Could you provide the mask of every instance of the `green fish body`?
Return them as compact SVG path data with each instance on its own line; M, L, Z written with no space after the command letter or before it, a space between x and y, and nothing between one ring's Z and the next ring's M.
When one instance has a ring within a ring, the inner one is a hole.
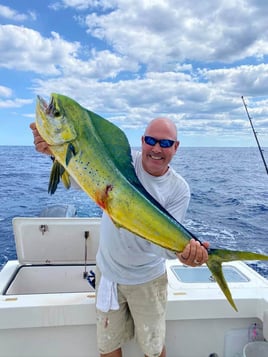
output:
M143 187L136 175L132 162L130 146L124 133L115 125L94 113L84 108L70 98L59 94L52 94L49 105L41 97L37 97L36 114L36 123L39 133L50 146L51 151L55 157L50 177L49 192L54 193L61 178L66 188L70 187L70 175L79 185L110 217L116 226L126 229L139 236L174 252L181 252L192 238L198 239L167 212ZM237 310L229 289L222 272L222 263L235 260L268 260L268 255L241 251L233 251L221 249L209 249L209 256L207 265L226 297L235 310Z

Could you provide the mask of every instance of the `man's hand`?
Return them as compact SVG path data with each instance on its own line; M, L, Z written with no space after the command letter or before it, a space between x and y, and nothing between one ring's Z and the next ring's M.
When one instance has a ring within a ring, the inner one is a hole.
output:
M35 148L38 152L43 153L48 155L52 155L49 146L46 141L42 138L37 129L35 123L31 123L30 126L30 127L32 130L34 141Z
M176 253L177 258L184 264L194 267L199 266L205 263L208 259L208 254L207 249L209 248L209 244L208 242L204 242L202 246L199 242L194 239L191 239L190 241L185 248L181 253Z

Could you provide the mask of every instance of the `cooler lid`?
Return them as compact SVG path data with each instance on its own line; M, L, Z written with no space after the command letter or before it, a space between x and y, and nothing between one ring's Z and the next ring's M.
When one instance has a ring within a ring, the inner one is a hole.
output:
M87 264L95 264L99 240L99 234L100 218L80 218L76 217L72 218L38 217L31 218L27 217L15 217L13 220L13 228L16 246L17 255L18 259L21 264L84 264L87 256ZM85 237L88 235L87 240Z

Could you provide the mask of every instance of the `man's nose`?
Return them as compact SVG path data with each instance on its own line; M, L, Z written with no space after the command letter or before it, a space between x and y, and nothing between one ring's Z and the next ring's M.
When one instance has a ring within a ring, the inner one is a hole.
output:
M152 151L156 152L160 152L162 149L159 142L157 142L153 147Z

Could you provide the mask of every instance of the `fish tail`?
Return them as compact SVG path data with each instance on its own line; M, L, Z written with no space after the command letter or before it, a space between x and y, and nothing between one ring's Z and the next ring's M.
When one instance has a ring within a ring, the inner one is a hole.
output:
M209 249L209 257L207 263L207 265L210 270L212 274L214 279L216 280L225 296L233 308L238 311L233 299L227 283L223 274L222 267L222 263L225 262L237 260L268 260L268 256L262 254L243 251L233 251L221 249Z
M222 260L217 254L212 254L211 256L210 254L207 263L207 265L211 272L213 277L216 281L220 287L225 296L233 308L237 311L238 311L233 299L227 283L223 274L222 267L222 263L226 260Z

